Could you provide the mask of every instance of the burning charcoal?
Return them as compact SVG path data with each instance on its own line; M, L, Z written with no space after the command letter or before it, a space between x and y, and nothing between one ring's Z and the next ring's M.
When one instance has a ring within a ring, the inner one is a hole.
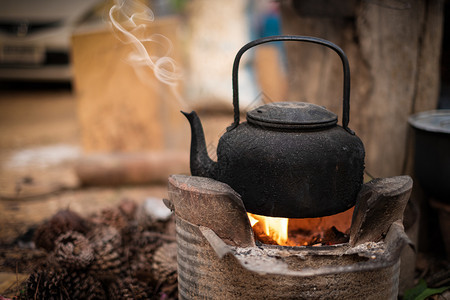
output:
M88 240L85 236L80 233L72 231L70 231L58 237L56 241L56 245L54 251L54 257L56 261L59 265L68 269L81 269L85 268L90 265L94 258L93 250Z
M51 264L45 264L36 269L29 277L26 283L26 291L28 299L106 299L103 288L100 282L88 274L84 271L69 271Z
M324 232L324 236L322 240L322 244L328 245L332 245L346 243L349 239L348 235L345 234L341 232L334 226L333 226Z
M53 250L55 245L55 241L57 237L69 231L76 231L82 233L86 233L88 229L87 223L76 213L70 210L62 210L57 213L47 222L46 222L39 227L37 229L34 236L34 240L36 247L45 249L49 252Z
M278 245L278 243L270 237L266 235L262 226L260 223L256 223L253 227L253 229L255 236L256 240L264 244L277 245Z
M306 242L306 245L311 246L321 246L322 244L322 238L320 234L315 235L311 236L309 241Z
M289 244L293 246L306 246L310 245L315 244L321 241L321 235L310 230L302 228L297 228L293 230L290 230L289 235Z

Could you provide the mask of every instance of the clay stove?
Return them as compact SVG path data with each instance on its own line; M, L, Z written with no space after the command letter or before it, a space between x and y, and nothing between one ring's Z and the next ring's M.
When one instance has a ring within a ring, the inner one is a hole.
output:
M217 162L208 157L202 125L196 112L184 113L191 126L191 150L190 169L193 176L174 175L169 178L169 198L165 204L175 211L178 249L178 272L179 294L181 299L222 299L351 298L396 299L398 292L400 252L408 240L403 230L402 217L412 186L412 178L405 176L373 180L363 185L364 158L365 154L363 143L348 126L350 108L350 71L346 55L337 45L322 39L300 36L277 36L258 39L243 46L236 55L233 67L233 95L234 121L220 139L217 150ZM301 102L283 102L266 104L248 112L246 122L240 122L238 75L240 58L248 49L261 44L281 41L319 44L336 52L341 59L343 70L342 126L338 126L338 117L334 113L314 104ZM266 217L299 218L320 218L343 212L355 206L349 234L351 239L332 245L314 244L318 247L268 245L256 240L246 211Z
M358 196L350 231L350 241L342 244L298 247L266 245L256 241L245 209L239 195L226 184L209 178L178 175L174 175L169 178L169 199L165 201L167 206L175 211L178 249L178 278L180 299L299 299L303 298L338 299L360 298L377 299L396 299L398 294L400 252L409 241L403 230L402 215L412 187L411 177L405 176L374 180L364 185Z

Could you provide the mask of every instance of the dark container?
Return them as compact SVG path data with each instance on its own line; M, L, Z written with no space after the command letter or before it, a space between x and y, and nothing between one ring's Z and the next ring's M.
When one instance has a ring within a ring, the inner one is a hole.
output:
M434 110L419 113L414 115L409 118L410 125L414 128L415 134L415 158L414 167L415 175L427 194L441 202L450 203L450 110Z

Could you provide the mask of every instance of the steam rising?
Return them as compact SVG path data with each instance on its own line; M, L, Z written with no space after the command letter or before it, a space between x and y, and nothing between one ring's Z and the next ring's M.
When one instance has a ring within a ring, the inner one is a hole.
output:
M135 70L138 71L141 78L147 84L151 82L150 76L145 79L143 69L150 68L159 81L174 88L182 77L181 72L175 60L168 56L171 52L173 47L171 41L166 37L160 34L150 32L150 25L155 19L152 10L143 4L132 0L115 0L115 5L112 6L109 12L110 20L117 34L117 37L125 44L130 44L134 47L128 58L131 64L136 67ZM164 53L157 55L156 52L161 52L161 48Z

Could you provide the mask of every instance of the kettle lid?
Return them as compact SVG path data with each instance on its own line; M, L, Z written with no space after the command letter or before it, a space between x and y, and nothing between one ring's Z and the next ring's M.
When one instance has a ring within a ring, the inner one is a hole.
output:
M270 103L259 107L247 113L247 121L252 124L281 129L317 129L329 127L336 125L337 121L337 115L321 106L309 103L299 102L277 102L275 103Z

